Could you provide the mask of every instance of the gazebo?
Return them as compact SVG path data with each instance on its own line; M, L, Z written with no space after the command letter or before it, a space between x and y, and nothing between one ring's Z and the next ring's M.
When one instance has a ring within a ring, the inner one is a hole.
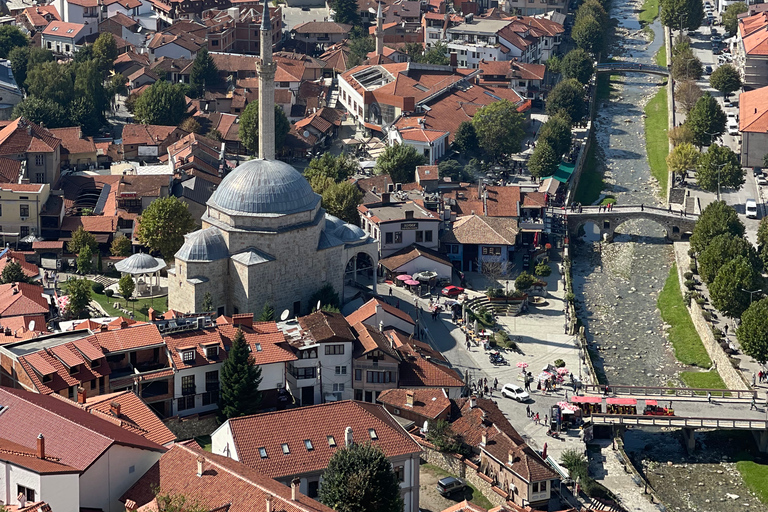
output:
M154 257L146 253L140 252L133 255L119 262L115 263L115 269L124 274L129 274L133 277L138 276L143 276L149 279L150 295L153 293L153 286L150 278L154 275L155 279L155 283L159 288L159 272L167 267L166 263L163 259ZM141 288L139 288L139 294L141 294ZM137 280L137 287L140 283Z

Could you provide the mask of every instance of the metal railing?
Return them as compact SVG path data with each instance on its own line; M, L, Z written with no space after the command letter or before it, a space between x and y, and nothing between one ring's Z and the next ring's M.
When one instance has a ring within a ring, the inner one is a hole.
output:
M595 68L596 72L623 71L638 72L642 72L656 74L669 75L669 70L665 67L653 65L646 65L629 62L616 62L614 63L604 63L598 64Z
M615 424L639 426L675 427L688 428L706 428L727 429L760 430L768 429L768 419L745 419L688 417L641 415L617 415L597 413L592 413L591 420L593 424L611 425Z
M645 396L669 398L676 397L697 397L705 401L708 393L715 398L730 398L745 399L758 398L758 391L746 389L740 390L704 388L680 388L647 386L643 386L588 384L583 384L582 389L585 394L598 394L608 396L618 395Z
M550 208L549 212L555 215L582 216L598 214L610 214L622 212L625 213L643 213L647 212L668 217L681 218L689 218L696 219L700 215L692 213L683 217L680 211L671 211L667 208L663 208L646 205L614 205L610 211L601 210L601 206L582 206L582 211L572 211L568 208Z

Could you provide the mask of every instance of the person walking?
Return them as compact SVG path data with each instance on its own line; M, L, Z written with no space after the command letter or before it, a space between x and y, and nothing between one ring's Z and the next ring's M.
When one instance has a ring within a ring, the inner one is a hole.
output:
M393 288L394 287L390 286L389 291L389 296L393 296Z
M640 208L641 206L641 211L644 211L644 204L641 203Z
M493 384L494 390L496 390L498 389L498 378L494 378L494 386Z
M549 416L545 415L544 426L548 426L549 425L548 421L548 417Z
M540 417L538 411L535 415L535 422L538 424L540 424Z
M527 417L530 418L531 414L530 405L526 405L526 409Z
M751 401L750 410L754 409L757 410L756 404L756 400L754 394L751 399Z
M708 403L711 403L711 392L707 392L707 397Z

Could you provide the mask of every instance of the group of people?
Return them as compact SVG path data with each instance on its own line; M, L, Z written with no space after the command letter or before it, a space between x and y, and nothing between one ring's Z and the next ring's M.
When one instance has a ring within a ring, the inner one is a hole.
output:
M530 405L527 405L526 408L527 417L531 419L534 423L540 424L540 416L538 412L535 412L535 413L531 410ZM548 425L548 417L545 413L544 421L543 425L546 426Z
M768 371L766 371L760 370L757 374L757 381L762 384L763 383L768 383Z
M489 388L488 380L487 377L484 377L475 382L473 382L471 386L473 394L475 394L481 398L487 395L492 397L494 391L498 391L498 379L495 377Z

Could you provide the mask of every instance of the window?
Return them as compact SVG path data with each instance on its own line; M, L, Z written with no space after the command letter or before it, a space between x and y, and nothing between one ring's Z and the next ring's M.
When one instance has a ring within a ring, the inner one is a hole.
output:
M303 440L305 447L308 451L312 451L313 450L313 446L311 440L307 439Z
M205 406L217 403L219 395L219 379L218 370L213 370L215 371L206 372L205 376L206 382L206 392L204 393L202 399L204 407Z
M336 442L334 436L329 436L331 435L327 436L327 439L329 447L336 447Z
M284 454L290 454L290 450L288 444L286 443L284 443L281 445L282 451Z
M31 502L29 503L35 502L35 493L34 489L29 488L19 485L17 487L17 495L19 494L23 494L26 498L27 502Z
M47 383L52 381L52 375L44 375L42 379L42 381L43 383Z
M363 390L361 389L355 389L354 392L354 399L358 401L362 401L363 399Z
M400 231L396 231L394 234L394 242L395 244L399 244L402 243L402 232Z
M100 359L98 359L90 362L90 367L92 368L96 368L100 367L101 363Z
M428 242L432 242L433 240L433 232L431 231L426 231L425 234L425 241Z
M424 241L424 232L422 231L416 231L415 236L415 240L418 244L419 243Z
M29 227L27 226L21 226L20 229L20 236L23 237L29 235Z
M44 156L39 154L35 155L35 164L36 166L40 166L44 165Z
M403 466L396 466L398 467L394 467L394 471L399 482L404 482L405 478L405 467Z
M388 244L392 244L393 242L393 233L389 232L385 234L385 243Z
M300 379L311 379L316 377L316 367L309 367L307 368L294 368L294 374L295 378Z
M97 379L94 379L90 381L90 389L92 390L96 389L97 385Z
M336 392L343 392L345 388L345 387L344 383L334 383L333 386L333 391Z
M262 347L260 343L255 343L255 347L257 352L261 352L262 351Z
M369 436L371 440L377 440L378 438L378 436L375 430L375 429L372 428L368 430Z
M218 357L219 347L217 346L214 346L210 347L206 347L205 352L206 350L206 358L209 359L215 359Z
M211 43L213 47L218 47L219 45L219 40L215 39L213 39L212 38Z
M312 481L307 483L309 484L308 485L307 496L311 498L317 498L319 489L319 481Z
M2 205L0 205L0 216L2 216Z
M23 217L29 217L29 205L22 204L21 206L20 204L20 216Z
M79 371L79 365L75 365L69 368L69 373L70 375L74 375L78 373Z
M391 371L367 371L367 382L372 383L387 383L394 382Z
M304 359L313 358L317 358L317 353L316 349L312 349L310 350L306 350L301 352L301 358Z
M187 363L189 362L193 362L195 358L195 351L193 350L186 350L182 352L182 356L183 362Z
M70 46L69 44L65 44L65 50L66 52L70 52Z
M547 482L545 481L541 482L540 483L540 492L545 492L547 489Z
M45 183L45 173L35 173L35 183L39 183L40 184Z
M361 381L362 379L362 370L358 369L356 369L355 372L355 380L357 381Z
M68 397L70 400L74 400L76 393L77 386L70 386L68 389Z
M49 40L47 43L47 49L52 49L52 44Z
M336 366L335 369L335 374L338 375L346 375L347 373L347 367L345 366Z
M325 355L343 355L344 353L344 345L340 344L336 344L338 345L326 345L325 348Z
M196 386L195 385L195 375L190 375L188 376L183 376L181 381L182 383L182 395L194 395Z
M260 456L262 459L267 458L267 453L265 447L260 447L258 449Z

